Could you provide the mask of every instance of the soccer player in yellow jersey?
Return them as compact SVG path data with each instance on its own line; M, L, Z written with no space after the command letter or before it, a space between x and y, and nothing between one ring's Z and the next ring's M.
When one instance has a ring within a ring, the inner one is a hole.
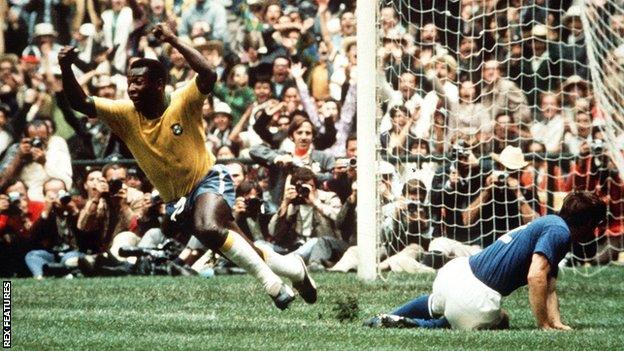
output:
M317 296L316 287L301 258L293 254L283 256L269 250L259 249L247 240L233 220L231 209L235 200L232 179L223 165L215 165L215 156L205 149L202 125L202 106L207 94L212 92L217 77L203 56L195 49L178 39L168 26L162 23L155 26L153 33L158 40L168 43L179 51L197 74L195 78L166 98L164 91L167 76L165 68L158 60L140 59L133 61L127 72L129 100L114 100L88 97L78 84L71 68L78 54L74 47L65 47L59 54L64 91L73 109L92 117L98 117L108 124L114 133L124 141L149 179L167 203L166 229L185 230L193 234L206 246L219 252L258 279L279 309L285 309L294 299L294 294L288 285L284 284L278 275L289 278L306 303L315 303Z

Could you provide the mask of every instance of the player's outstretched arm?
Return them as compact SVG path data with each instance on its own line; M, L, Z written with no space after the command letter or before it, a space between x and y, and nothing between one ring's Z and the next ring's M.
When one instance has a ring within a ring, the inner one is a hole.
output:
M542 254L533 254L527 278L529 290L529 300L532 311L536 319L538 327L542 329L553 329L549 319L547 303L548 297L548 274L550 270L550 266L548 261Z
M167 42L178 50L183 56L189 64L192 69L198 74L196 81L200 92L204 94L212 93L217 77L216 73L211 69L207 60L196 49L182 41L177 37L166 23L159 23L154 28L152 32L157 39L163 42Z
M75 47L70 46L66 46L58 53L58 59L62 74L63 92L67 98L72 109L80 112L90 117L97 117L95 105L91 98L85 94L76 79L71 67L74 62L78 59L78 53Z
M571 330L572 328L562 323L561 318L559 306L558 296L556 292L556 279L552 276L548 281L548 288L547 309L550 322L553 328L560 330Z

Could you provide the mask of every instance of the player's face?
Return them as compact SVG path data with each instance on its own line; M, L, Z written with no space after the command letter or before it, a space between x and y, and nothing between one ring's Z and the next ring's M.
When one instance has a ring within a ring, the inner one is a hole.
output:
M149 79L147 68L142 67L131 69L128 73L128 95L136 107L138 105L145 106L155 102L155 98L162 95L162 85Z

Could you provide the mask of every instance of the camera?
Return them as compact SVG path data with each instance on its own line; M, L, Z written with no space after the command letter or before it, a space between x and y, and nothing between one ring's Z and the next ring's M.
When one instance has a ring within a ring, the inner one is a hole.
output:
M160 195L158 190L154 189L151 193L151 204L154 205L158 205L162 203L162 199Z
M253 198L249 198L245 199L246 210L245 213L247 217L251 217L255 218L256 217L261 213L263 202L261 199L255 197Z
M296 190L299 197L304 198L304 199L308 197L310 193L310 188L304 186L305 183L298 181L295 185Z
M349 159L349 167L355 168L357 165L357 158L354 157Z
M158 40L154 35L150 33L150 34L147 35L147 40L149 48L150 47L156 47L160 46L160 42Z
M597 156L603 154L605 149L605 144L603 140L601 139L595 139L591 142L590 146L592 154Z
M460 140L452 146L451 155L451 159L456 161L459 160L467 160L470 155L470 151L465 141L464 140Z
M492 174L494 183L500 185L504 185L506 182L507 177L508 179L509 174L505 171L493 171Z
M17 215L21 213L20 207L21 201L21 194L18 192L9 192L8 195L9 206L6 211L7 214Z
M30 140L31 147L36 148L43 149L43 143L42 139L38 137L35 137Z
M14 205L15 204L19 205L21 200L21 194L18 192L13 191L8 193L9 201L10 205Z
M408 213L413 214L413 213L417 213L421 205L420 202L414 201L408 201L406 204L406 208Z
M59 200L62 205L68 205L72 199L71 194L68 192L64 190L59 190L58 194L58 198Z
M123 181L120 179L112 179L108 182L109 188L109 192L111 195L115 195L116 194L120 191L123 186Z
M301 181L297 181L295 185L296 193L297 191L297 197L291 202L295 205L301 205L306 203L306 199L309 197L310 193L310 188L306 186L303 185L307 183L305 183Z

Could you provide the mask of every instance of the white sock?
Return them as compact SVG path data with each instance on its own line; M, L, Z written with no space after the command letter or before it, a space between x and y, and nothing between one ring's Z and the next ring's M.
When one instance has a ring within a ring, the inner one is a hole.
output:
M270 248L264 245L260 246L257 245L263 253L264 259L265 261L272 271L281 276L287 278L293 282L299 282L303 280L305 272L300 259L293 253L286 255L279 254Z
M270 295L275 297L278 293L283 283L279 277L274 273L248 242L237 233L230 230L224 244L220 249L221 253L237 265L259 280L262 284L265 290Z

